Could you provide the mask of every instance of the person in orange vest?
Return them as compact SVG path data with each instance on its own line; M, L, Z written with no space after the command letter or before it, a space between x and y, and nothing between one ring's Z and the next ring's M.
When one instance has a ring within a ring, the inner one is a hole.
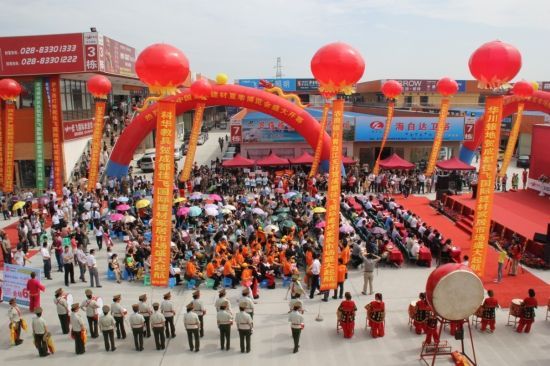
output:
M236 288L237 280L233 267L232 268L231 256L228 256L228 258L222 260L221 264L223 267L223 273L224 277L229 278L231 279L232 283L232 289Z
M426 335L425 344L429 345L429 343L430 345L433 337L433 341L437 344L439 343L439 335L437 327L438 323L438 319L437 318L433 312L430 312L426 321L425 330Z
M215 258L207 264L206 269L206 273L207 277L213 280L214 280L213 289L216 290L220 284L221 278L221 276L219 275L217 270L218 266L217 260Z
M347 241L345 239L340 253L340 257L342 260L343 264L347 266L348 262L349 264L351 254L350 249L350 248Z
M373 338L382 337L385 335L384 323L385 315L385 305L382 299L382 293L375 293L375 300L366 305L368 324L371 328L371 335Z

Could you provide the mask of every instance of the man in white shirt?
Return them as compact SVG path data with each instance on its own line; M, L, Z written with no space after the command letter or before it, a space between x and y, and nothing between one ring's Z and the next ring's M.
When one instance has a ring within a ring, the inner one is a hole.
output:
M321 264L318 258L318 255L314 253L313 258L314 258L313 262L311 266L311 275L312 273L311 282L310 299L313 299L315 292L315 290L319 288L320 286L320 282L319 280L320 276Z
M411 250L411 254L414 259L418 258L418 256L420 248L419 242L416 240L414 240L413 243Z
M101 288L102 286L100 285L98 272L97 267L97 262L94 255L96 250L92 249L91 249L88 256L86 258L87 267L89 272L90 278L90 286L94 288L94 278L95 280L96 287Z
M80 272L80 277L79 277L82 282L86 282L85 277L86 270L87 266L87 258L81 244L79 244L76 251L76 259L79 266Z
M43 261L44 269L44 274L45 276L48 280L52 280L51 275L51 247L49 247L47 242L45 242L42 246L41 250L40 251Z

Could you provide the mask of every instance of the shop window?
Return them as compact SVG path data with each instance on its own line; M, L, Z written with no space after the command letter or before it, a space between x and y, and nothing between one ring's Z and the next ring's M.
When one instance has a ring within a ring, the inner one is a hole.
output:
M93 112L94 106L92 96L87 91L86 86L86 82L77 80L73 80L61 79L61 103L64 121L89 119L93 117Z
M427 96L420 96L420 105L425 106L429 104L429 97Z
M404 101L406 107L411 107L413 103L413 97L411 96L405 96Z
M22 188L36 188L36 173L35 160L20 160L16 162L18 169L19 186ZM45 161L45 169L46 187L49 183L51 165L51 161Z
M483 105L485 103L486 97L485 95L481 94L478 97L478 103L479 105Z
M22 89L19 99L18 108L31 108L33 107L34 99L34 83L31 81L24 81L20 82Z

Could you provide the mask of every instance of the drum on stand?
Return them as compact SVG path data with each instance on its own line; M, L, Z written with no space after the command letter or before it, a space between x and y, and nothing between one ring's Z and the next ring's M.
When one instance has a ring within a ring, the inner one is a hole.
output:
M510 315L516 317L520 317L521 315L521 309L523 301L520 299L513 299L510 306L510 312L509 310Z

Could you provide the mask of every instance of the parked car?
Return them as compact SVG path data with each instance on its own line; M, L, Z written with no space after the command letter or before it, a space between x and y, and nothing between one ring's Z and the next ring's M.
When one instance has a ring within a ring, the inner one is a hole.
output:
M199 136L197 143L199 145L203 145L206 141L207 139L206 134L202 133Z
M517 167L522 168L529 168L530 166L530 156L528 155L520 155L517 160L516 165Z
M155 154L148 154L146 155L145 155L140 159L139 164L140 169L144 172L150 172L154 171Z

